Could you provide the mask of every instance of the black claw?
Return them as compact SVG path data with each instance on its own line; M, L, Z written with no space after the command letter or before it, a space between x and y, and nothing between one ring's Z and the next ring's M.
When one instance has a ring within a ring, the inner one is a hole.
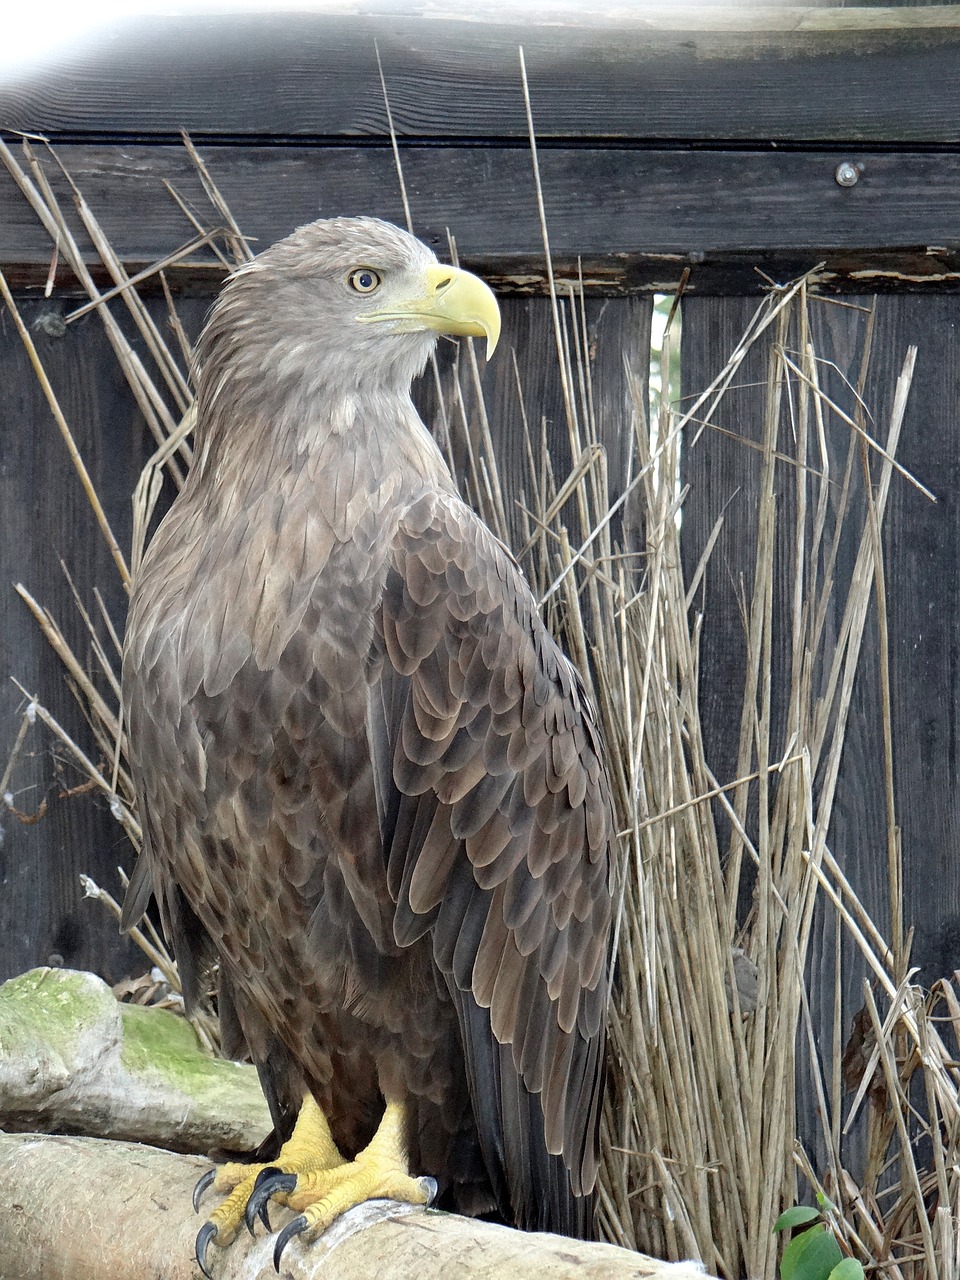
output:
M196 1239L196 1260L204 1276L209 1280L214 1280L206 1262L206 1255L210 1242L217 1234L217 1227L211 1222L206 1222L201 1228Z
M196 1184L193 1193L193 1205L195 1212L199 1212L200 1202L204 1193L214 1181L216 1176L216 1169L210 1169L202 1175Z
M268 1215L267 1207L270 1197L278 1192L289 1192L295 1189L298 1175L283 1173L279 1168L267 1167L258 1176L246 1205L244 1217L249 1232L253 1236L255 1219L258 1215L268 1231L272 1230Z
M287 1245L293 1237L302 1233L308 1228L308 1222L306 1216L301 1214L282 1229L277 1238L274 1251L274 1262L275 1270L279 1273L282 1254Z

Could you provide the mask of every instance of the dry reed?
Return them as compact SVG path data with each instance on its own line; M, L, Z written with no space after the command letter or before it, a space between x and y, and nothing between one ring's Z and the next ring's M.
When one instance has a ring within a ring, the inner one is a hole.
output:
M855 387L847 410L825 395L810 334L808 281L771 291L715 380L682 414L664 396L651 424L642 391L646 369L632 369L634 466L620 492L611 493L592 383L582 293L551 274L551 308L572 470L558 477L543 435L525 421L528 473L523 502L524 566L552 621L592 686L607 743L623 852L617 869L617 979L610 1008L610 1083L602 1124L601 1222L611 1240L669 1258L698 1256L720 1276L770 1277L776 1271L775 1219L807 1186L830 1197L830 1222L846 1250L894 1280L960 1280L959 1080L949 1047L960 1034L960 993L946 979L929 995L912 983L906 961L892 787L888 787L888 870L893 908L888 938L863 907L830 850L830 825L857 662L871 608L885 634L881 526L891 484L909 482L894 459L916 352L905 359L882 440L871 438ZM759 346L767 358L755 563L742 605L746 667L737 776L719 781L711 771L698 714L700 618L695 602L720 526L687 582L681 556L679 449L713 420L749 352ZM129 279L79 192L76 207L115 287L106 295L94 283L34 148L26 142L23 164L0 142L0 156L88 293L158 444L135 495L135 546L114 557L122 576L138 562L162 484L179 484L189 459L190 391L179 370L187 346L163 275L200 246L213 244L224 263L243 261L247 246L200 159L191 149L216 215L212 231L191 215L193 233L182 251ZM32 695L0 788L6 796L29 723L44 720L93 787L106 796L134 847L140 841L117 701L118 629L98 611L80 610L99 674L91 677L57 623L23 587L17 587L63 664L92 731L90 745L75 744ZM858 953L867 973L859 1048L841 1062L839 1033L828 1061L820 1064L803 980L817 898L832 903L838 920L837 956ZM467 343L450 377L434 372L441 395L442 440L465 452L469 495L495 529L508 535L508 505L493 452L477 360ZM798 1055L814 1073L826 1160L819 1168L796 1141ZM137 292L156 276L163 282L178 350L170 349ZM774 614L774 563L781 546L789 546L797 571L784 622ZM616 517L628 502L643 506L646 540L627 555L615 540ZM866 1165L856 1177L844 1167L842 1134L858 1124L866 1132ZM123 302L151 354L149 371L110 313L111 301ZM854 568L844 579L837 570L841 528L857 520ZM176 983L175 967L156 934L140 940L151 962ZM52 387L47 397L82 479L82 461ZM848 432L845 467L834 475L827 435ZM885 769L891 778L887 660L882 661ZM792 465L791 502L778 503L775 468ZM773 661L776 626L789 630L785 673ZM747 919L737 915L744 882L753 886ZM839 634L826 641L827 608L841 619ZM90 495L99 527L113 548L109 524ZM721 849L716 812L733 835ZM788 710L778 729L772 709L778 698ZM673 336L668 326L662 363L669 367ZM866 475L869 501L853 501Z

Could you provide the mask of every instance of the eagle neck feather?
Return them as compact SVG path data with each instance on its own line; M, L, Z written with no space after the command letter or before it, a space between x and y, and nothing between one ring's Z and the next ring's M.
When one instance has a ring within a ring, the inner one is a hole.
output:
M395 488L395 472L409 485L426 484L451 493L456 488L438 446L417 413L409 394L386 388L373 388L330 395L315 395L313 387L294 388L267 416L250 410L229 385L218 384L212 397L199 401L197 449L189 483L226 516L247 507L266 491L289 493L313 482L321 490L336 489L346 502L373 497L380 481L388 479Z

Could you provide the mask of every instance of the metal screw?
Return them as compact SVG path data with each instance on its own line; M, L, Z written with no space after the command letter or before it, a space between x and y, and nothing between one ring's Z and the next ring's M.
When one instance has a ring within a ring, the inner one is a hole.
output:
M858 166L850 162L845 161L839 164L835 171L835 179L838 185L848 188L856 185L859 180L860 174L860 170Z

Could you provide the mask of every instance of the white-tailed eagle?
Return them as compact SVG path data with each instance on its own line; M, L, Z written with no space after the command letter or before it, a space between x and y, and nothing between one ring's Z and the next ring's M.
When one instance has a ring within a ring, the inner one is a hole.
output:
M492 350L501 323L493 293L473 275L441 264L425 246L391 225L368 218L323 220L302 228L236 272L226 284L198 344L196 445L189 477L151 542L134 586L124 654L123 699L145 844L124 908L128 927L155 893L190 1003L216 964L226 1051L254 1059L284 1148L257 1184L263 1166L221 1165L213 1186L228 1194L197 1237L200 1264L276 1193L301 1214L284 1233L319 1229L355 1202L382 1196L423 1202L435 1179L441 1206L571 1235L591 1235L602 1088L611 909L611 808L597 725L578 674L546 630L515 560L460 497L443 458L412 405L410 389L440 334L485 336Z

